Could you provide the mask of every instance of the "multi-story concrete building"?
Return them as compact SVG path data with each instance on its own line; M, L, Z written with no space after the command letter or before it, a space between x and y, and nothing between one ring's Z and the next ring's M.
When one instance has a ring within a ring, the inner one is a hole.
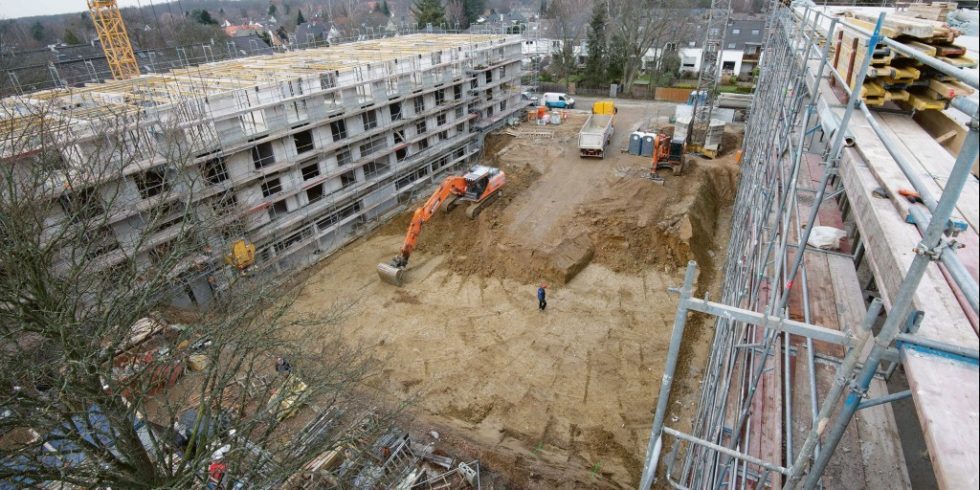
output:
M416 34L208 64L134 79L31 94L3 101L9 128L36 109L77 127L77 139L63 146L66 166L83 165L106 137L120 141L136 155L116 175L104 176L87 190L71 189L110 208L111 219L96 260L107 268L126 260L151 264L153 250L171 240L180 217L188 215L180 196L191 196L191 214L214 222L205 247L177 302L185 305L206 303L223 281L222 259L233 241L244 238L257 246L256 271L280 272L312 261L333 251L405 203L419 197L447 174L479 159L483 134L520 110L521 41L517 36ZM174 128L189 157L173 162ZM194 178L178 182L169 178L176 164ZM173 220L148 219L148 214L172 210ZM108 128L103 122L111 113L126 125ZM11 149L0 147L9 160Z

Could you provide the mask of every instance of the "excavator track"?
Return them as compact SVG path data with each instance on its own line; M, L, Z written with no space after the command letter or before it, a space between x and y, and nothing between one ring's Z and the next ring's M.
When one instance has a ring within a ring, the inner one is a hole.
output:
M458 197L454 195L449 195L443 202L440 207L443 212L448 213L452 211L455 207L457 203Z
M500 193L499 190L483 200L479 202L474 203L467 207L466 214L470 219L474 219L479 216L483 209L497 199Z

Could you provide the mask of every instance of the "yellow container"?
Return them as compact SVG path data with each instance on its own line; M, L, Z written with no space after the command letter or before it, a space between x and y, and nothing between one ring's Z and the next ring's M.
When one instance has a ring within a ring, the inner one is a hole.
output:
M604 115L615 115L615 109L614 102L610 100L600 100L593 104L592 112L595 114Z

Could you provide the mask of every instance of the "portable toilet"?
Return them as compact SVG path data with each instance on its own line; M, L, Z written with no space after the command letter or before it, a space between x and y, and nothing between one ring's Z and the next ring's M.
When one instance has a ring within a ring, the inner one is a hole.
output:
M630 134L628 149L628 153L632 155L640 155L641 153L642 142L643 132L635 131Z
M656 134L654 133L643 133L642 139L641 150L640 156L652 157L654 150L654 146Z

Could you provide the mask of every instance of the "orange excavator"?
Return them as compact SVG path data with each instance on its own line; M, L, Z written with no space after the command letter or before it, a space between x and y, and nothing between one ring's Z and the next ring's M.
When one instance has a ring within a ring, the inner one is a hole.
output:
M506 181L505 173L498 168L477 165L464 175L447 177L438 188L424 204L415 210L399 254L389 263L379 263L377 267L378 274L383 281L398 286L402 285L409 258L414 249L423 225L433 217L438 209L448 212L461 202L471 202L466 211L467 216L472 219L476 218L483 209L497 198L501 189Z
M682 139L675 139L663 132L659 132L655 137L650 178L654 180L663 180L657 173L658 170L663 168L672 170L673 175L682 175L690 165L690 162L686 160L686 142Z

